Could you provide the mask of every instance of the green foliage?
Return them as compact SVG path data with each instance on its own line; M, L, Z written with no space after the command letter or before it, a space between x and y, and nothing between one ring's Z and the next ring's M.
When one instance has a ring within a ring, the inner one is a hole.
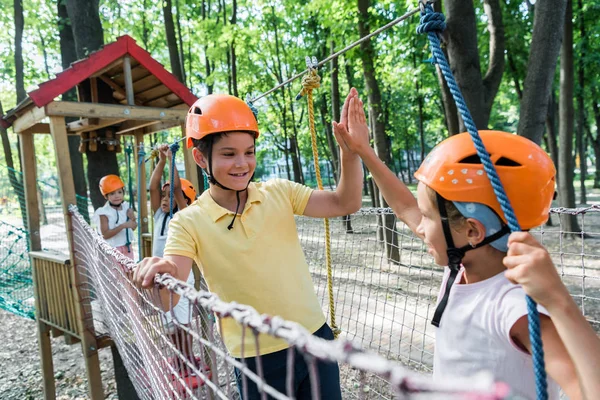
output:
M238 89L241 97L257 95L303 70L305 56L315 56L322 61L331 51L331 41L337 50L358 38L356 0L281 0L277 2L237 0L237 22L232 25L233 0L203 1L173 0L173 13L181 40L186 83L198 96L205 95L211 86L214 92L229 92L231 85L231 45L235 47ZM406 150L421 151L420 124L422 119L425 153L447 135L439 84L425 36L415 34L416 16L373 38L376 53L374 62L382 96L383 119L390 139L392 156L399 168L406 163ZM490 128L516 131L519 111L517 84L522 88L525 76L533 23L533 12L523 0L504 0L501 5L506 36L507 62L503 79L490 119ZM290 148L290 139L296 137L304 167L312 160L307 123L306 100L296 102L292 99L300 89L300 81L257 102L262 135L259 141L261 159L266 163L281 159ZM163 2L158 0L102 0L99 10L107 44L123 34L129 34L169 70L170 65L163 18ZM23 42L25 63L25 85L29 90L50 77L61 70L58 26L70 23L57 19L56 1L30 0L25 3L25 29ZM0 98L6 111L15 105L14 75L14 27L11 0L0 0L0 4L7 12L0 14L0 23L7 28L0 31ZM595 1L583 1L587 30L586 38L575 37L578 55L584 45L588 48L582 58L588 78L596 76L600 63L600 28L594 23L600 15L600 3ZM365 98L359 47L339 57L339 82L342 99L353 84ZM331 124L331 65L325 65L320 71L323 86L315 92L316 124L320 136L319 151L324 161L331 157L320 115L321 94L326 92L327 110L326 123ZM372 3L369 22L374 29L405 13L415 6L415 2L386 0ZM482 74L488 65L489 33L482 3L476 2ZM52 146L48 138L38 138L35 145L43 171L54 170ZM597 79L586 79L586 104L591 104L592 88L599 91ZM121 172L126 175L124 156L120 154ZM169 141L165 134L159 134L158 142ZM419 98L422 102L422 115L419 115ZM576 20L580 12L574 4Z

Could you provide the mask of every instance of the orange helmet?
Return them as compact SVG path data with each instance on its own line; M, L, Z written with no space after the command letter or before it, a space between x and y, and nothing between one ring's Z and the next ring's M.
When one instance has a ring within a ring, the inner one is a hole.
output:
M112 192L113 192L125 186L123 182L118 175L107 175L100 179L99 186L100 190L103 196L105 196Z
M211 94L198 99L191 107L188 113L186 121L186 126L187 148L193 147L192 139L201 139L207 135L224 132L241 131L253 133L257 139L259 135L258 125L256 118L249 106L242 100L234 96L222 94Z
M180 178L181 188L185 196L192 202L196 199L197 193L192 184L189 180L182 178ZM162 190L165 190L166 187L170 185L170 182L165 182L167 183L163 184Z
M555 190L555 180L556 170L550 157L537 145L524 137L500 131L478 131L494 165L522 229L531 229L546 222ZM415 173L415 177L449 201L475 202L487 205L495 211L507 223L498 201L469 134L461 133L444 140L433 149Z

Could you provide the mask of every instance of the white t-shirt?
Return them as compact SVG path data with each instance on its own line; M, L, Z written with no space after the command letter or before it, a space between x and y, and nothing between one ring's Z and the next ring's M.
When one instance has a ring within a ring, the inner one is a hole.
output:
M440 327L436 329L436 340L434 356L434 378L470 377L484 370L491 371L496 381L507 383L513 392L528 399L536 399L535 380L531 356L517 347L510 337L510 330L520 318L527 315L526 295L521 286L513 284L501 273L483 281L470 284L459 284L465 269L461 269L451 289L447 305L440 322ZM559 400L559 387L553 379L548 376L548 392L550 400ZM441 298L450 272L446 267L438 302ZM548 311L538 305L539 312L548 315Z
M168 231L168 226L171 219L168 213L166 213L160 208L158 208L154 215L154 230L152 248L152 256L163 257ZM172 330L174 327L172 323L172 314L174 314L178 321L183 324L187 324L190 322L191 318L188 299L181 296L179 301L173 308L172 312L166 312L164 322L168 329ZM187 284L194 286L195 282L195 277L193 271L191 271L187 279Z
M100 220L100 216L103 215L108 218L108 229L113 229L127 221L127 210L130 208L128 202L124 201L121 205L120 211L112 207L108 202L102 207L96 210L94 216L94 222L100 235L102 236ZM127 244L129 238L129 243L133 242L134 234L131 229L127 228L122 230L111 238L105 239L107 243L114 247L123 246Z

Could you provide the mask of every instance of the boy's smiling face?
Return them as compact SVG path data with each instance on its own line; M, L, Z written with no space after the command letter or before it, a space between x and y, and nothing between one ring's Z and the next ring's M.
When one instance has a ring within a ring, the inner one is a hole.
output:
M256 168L255 141L253 135L245 132L230 132L217 139L212 147L212 159L211 172L216 180L222 185L233 190L238 191L245 190ZM200 156L197 160L201 167L205 168L208 161L199 151L197 156Z
M115 205L119 205L123 202L124 198L124 192L123 187L112 192L107 194L106 198L110 203Z

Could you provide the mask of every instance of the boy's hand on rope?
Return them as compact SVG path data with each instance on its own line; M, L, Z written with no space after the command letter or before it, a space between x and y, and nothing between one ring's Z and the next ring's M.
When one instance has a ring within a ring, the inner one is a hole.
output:
M533 298L539 304L547 308L558 303L563 299L569 297L569 293L561 281L555 266L547 250L530 234L526 232L515 232L510 235L508 243L509 248L507 255L503 261L504 265L509 269L504 274L511 282L521 285L527 294Z
M157 274L167 273L177 278L177 265L169 260L157 257L147 257L140 262L133 271L133 283L139 287L146 289L151 288L154 284L154 279Z
M130 219L135 219L135 215L133 209L131 208L129 208L126 213L127 217Z
M127 221L122 225L126 228L128 228L134 230L137 228L137 222L135 219L131 219Z

